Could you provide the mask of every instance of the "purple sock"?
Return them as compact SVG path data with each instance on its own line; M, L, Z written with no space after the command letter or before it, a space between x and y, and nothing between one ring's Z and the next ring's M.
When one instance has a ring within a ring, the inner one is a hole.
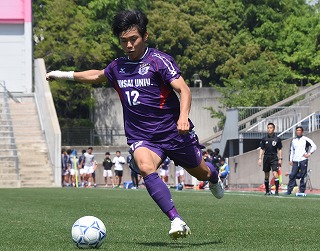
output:
M171 221L172 220L177 217L181 218L176 210L169 190L165 183L161 180L157 172L148 175L144 177L144 180L146 188L150 195L160 208L168 217Z
M206 163L209 168L211 172L211 174L209 180L209 181L214 184L218 182L218 173L215 167L210 163L206 162Z

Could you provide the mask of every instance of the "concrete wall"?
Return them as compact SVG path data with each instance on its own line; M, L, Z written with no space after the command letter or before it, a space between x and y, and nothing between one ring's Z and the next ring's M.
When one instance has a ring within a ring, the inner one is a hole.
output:
M7 89L11 92L15 92L30 93L32 90L32 33L31 0L1 0L0 3L0 80L5 81Z
M232 187L257 187L264 183L264 172L262 171L262 167L258 166L259 149L252 151L244 154L229 158L230 175L229 176L229 185ZM320 131L316 131L305 135L313 140L319 149L310 157L309 162L309 167L312 171L310 176L312 185L314 189L320 189L320 170L319 166L320 160ZM283 178L283 184L287 184L289 179L283 175L286 172L291 172L291 167L289 164L289 152L291 139L283 140L283 164L282 168Z
M218 119L210 118L210 111L203 108L207 107L212 107L218 111L220 104L219 100L220 94L216 89L207 87L205 88L191 88L192 96L192 105L189 117L195 125L195 129L200 140L204 139L214 134L214 127L217 127ZM112 88L100 88L95 90L94 97L96 101L94 112L95 128L106 127L115 127L115 133L124 134L123 126L122 107L117 92ZM125 145L126 141L124 137L117 137L115 144L118 145Z

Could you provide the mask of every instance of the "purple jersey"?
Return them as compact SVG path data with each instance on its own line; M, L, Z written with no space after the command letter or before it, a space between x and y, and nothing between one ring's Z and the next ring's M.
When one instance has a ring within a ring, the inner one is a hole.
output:
M106 67L104 72L109 81L118 93L123 106L124 124L127 140L129 145L138 140L146 140L156 142L166 142L174 137L178 134L177 127L177 123L180 113L180 102L170 83L181 76L180 71L177 65L171 56L152 48L147 48L145 53L139 61L131 61L126 57L122 57L115 60ZM193 128L191 121L189 127Z

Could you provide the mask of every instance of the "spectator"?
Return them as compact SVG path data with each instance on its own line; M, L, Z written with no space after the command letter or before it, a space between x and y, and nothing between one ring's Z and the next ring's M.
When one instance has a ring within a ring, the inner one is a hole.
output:
M176 177L177 181L176 190L182 190L184 187L184 170L181 166L177 165L175 166L176 168Z
M70 161L69 156L66 149L62 149L61 153L61 158L62 176L62 186L68 186L70 185L69 180L69 173L70 175L69 169Z
M78 166L80 177L81 187L84 187L85 179L85 175L84 168L85 158L84 153L85 155L86 151L84 148L82 151L82 155L79 157L78 162Z
M71 151L70 149L71 152L69 156L70 156L70 178L73 187L77 187L79 185L77 184L76 184L78 180L78 175L79 173L77 167L77 162L78 160L76 154L77 156L77 154L76 150Z
M219 172L220 166L221 155L219 154L220 152L221 151L217 148L215 148L211 155L212 163L218 172Z
M220 164L219 175L220 179L224 182L224 181L227 177L229 173L229 167L227 163L225 162L225 158L221 158L220 160Z
M116 155L113 159L113 161L112 161L115 166L114 169L115 173L115 177L117 185L116 188L120 187L122 181L123 171L123 165L125 164L125 160L124 157L121 156L121 152L118 150L117 152L116 150Z
M93 150L92 146L91 148L90 146L85 154L84 152L84 164L85 180L86 184L87 182L87 187L90 188L92 184L93 180L92 174L93 174L97 166L94 155L92 154Z
M210 152L203 150L205 151L202 151L203 158L205 162L212 163L212 159L210 154L208 153Z
M139 184L140 178L141 177L138 173L134 171L134 169L132 165L132 158L133 158L131 154L130 153L127 157L127 163L130 169L131 178L133 185L132 189L137 189L139 188Z
M108 178L110 179L111 183L111 187L114 187L112 170L113 163L111 159L110 158L110 154L111 153L107 152L105 153L105 157L102 164L104 168L103 175L103 176L105 180L105 187L108 187Z
M169 169L171 162L170 158L168 157L167 156L165 160L164 160L160 166L160 176L163 182L168 186L168 179L169 173Z

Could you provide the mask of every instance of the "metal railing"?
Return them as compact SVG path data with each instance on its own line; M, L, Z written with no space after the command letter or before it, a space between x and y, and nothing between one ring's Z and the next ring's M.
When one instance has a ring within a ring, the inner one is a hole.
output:
M249 112L240 114L238 124L239 130L246 130L253 126L257 123L259 123L259 118L267 118L269 114L273 114L278 112L282 110L285 111L290 108L290 104L294 103L298 100L301 99L305 107L307 106L308 102L318 97L320 92L320 83L319 83L301 91L296 94L289 97L273 105L268 107L264 107L263 109L257 109L253 112ZM206 144L208 142L219 142L223 133L223 129L211 136L206 138L201 141L202 144ZM288 128L282 128L282 130L286 130ZM281 109L277 110L279 106Z
M1 131L2 131L1 141L3 142L1 145L4 147L1 152L12 152L12 155L0 155L0 158L3 159L13 158L14 160L17 179L18 180L20 179L19 166L19 160L17 152L17 148L15 143L15 139L14 135L12 122L10 110L9 106L8 97L12 99L14 101L20 103L20 101L13 96L7 89L5 83L5 81L0 81L0 85L3 89L3 93L2 104L3 109L1 111L1 115L0 117L1 121L6 123L7 124L2 127L6 128L5 131L0 130ZM9 138L10 143L4 143L7 138L8 140ZM10 149L6 149L7 146L10 145Z
M312 132L320 129L320 113L312 113L291 126L284 131L278 135L280 137L285 134L287 133L291 133L293 138L295 135L295 128L298 126L302 126L306 132Z

